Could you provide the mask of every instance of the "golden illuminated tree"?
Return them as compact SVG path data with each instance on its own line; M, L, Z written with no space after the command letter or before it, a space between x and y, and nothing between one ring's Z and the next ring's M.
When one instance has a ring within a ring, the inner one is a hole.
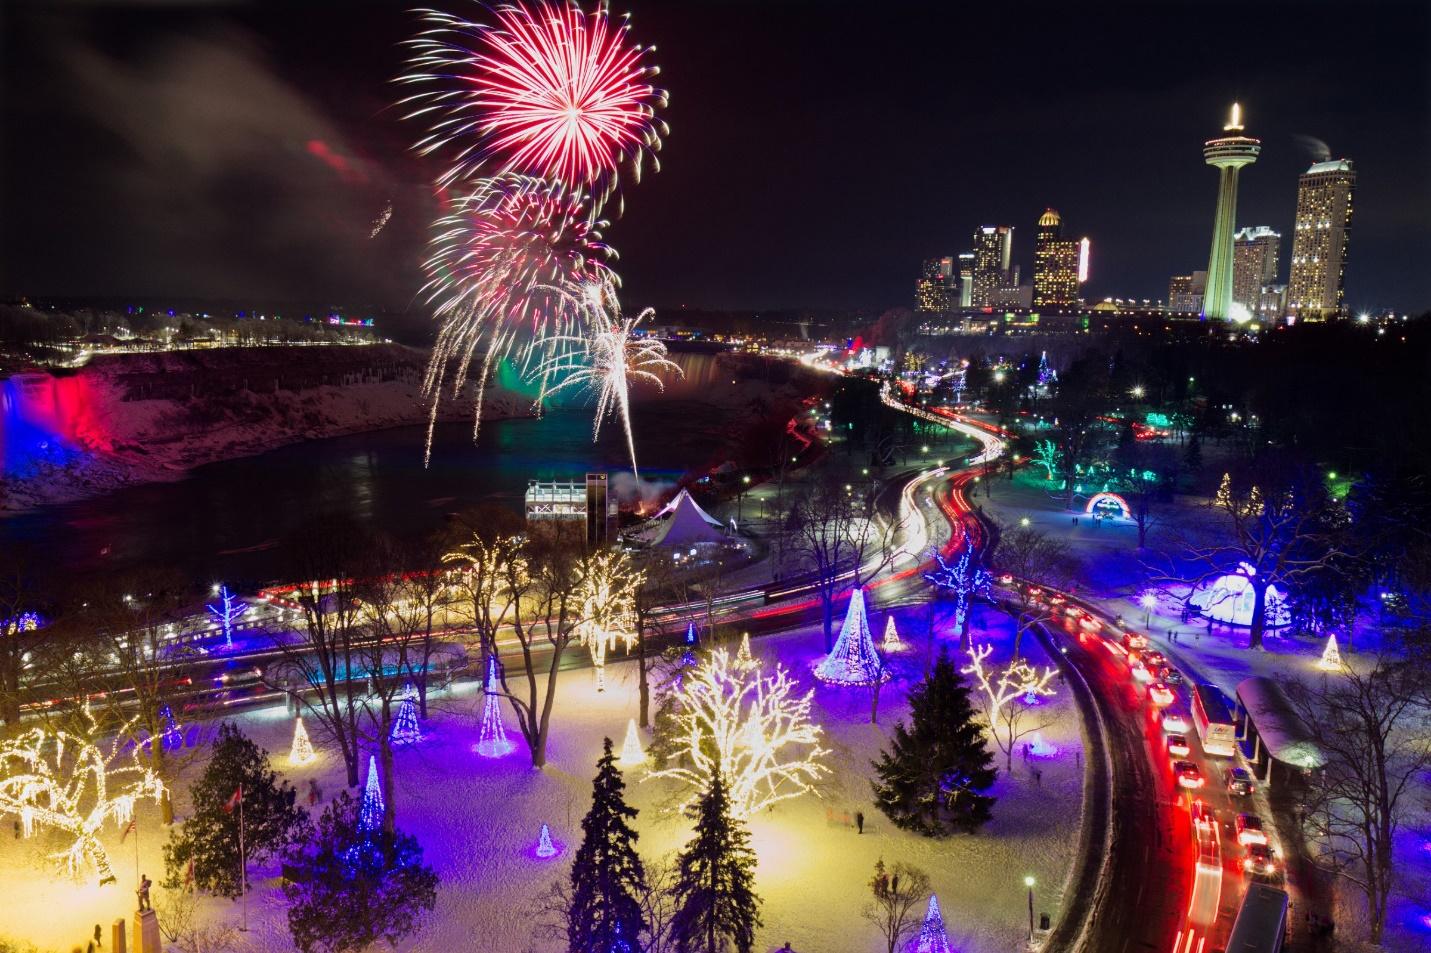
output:
M591 554L580 566L577 593L579 604L579 620L576 630L579 641L588 648L596 673L598 688L604 689L604 669L607 652L622 641L629 653L637 638L636 595L644 580L644 573L635 567L625 553L618 550L607 550Z
M680 809L691 806L709 789L714 775L718 772L728 790L732 816L744 819L778 802L807 792L828 771L820 760L829 752L820 745L822 729L810 720L813 690L797 697L796 686L784 668L776 664L769 676L759 667L738 666L727 651L720 648L684 676L675 690L677 703L673 723L676 766L653 772L648 778L672 778L689 789Z
M973 675L983 695L985 712L994 740L1006 757L1006 770L1011 770L1013 750L1021 737L1050 726L1052 720L1047 717L1031 719L1027 717L1034 708L1039 697L1048 697L1057 693L1047 684L1057 672L1050 666L1038 671L1021 657L1014 657L1001 671L991 672L985 665L993 650L991 645L970 646L968 652L971 662L960 672Z
M67 849L54 854L72 875L78 875L87 862L94 864L102 884L116 880L98 835L109 820L123 826L131 820L136 802L147 796L159 804L166 790L157 773L139 761L138 747L128 743L134 724L123 725L106 751L95 740L97 725L87 706L83 711L85 733L37 727L0 744L0 812L19 816L24 834L31 837L37 824L69 834L75 839Z

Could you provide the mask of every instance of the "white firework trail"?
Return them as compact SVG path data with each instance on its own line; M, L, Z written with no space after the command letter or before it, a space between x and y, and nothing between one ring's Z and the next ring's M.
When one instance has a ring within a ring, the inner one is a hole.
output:
M607 280L585 284L577 297L564 290L559 292L578 307L586 320L587 332L584 337L558 336L547 340L556 353L539 365L536 372L544 379L556 382L544 389L544 397L565 389L587 387L597 394L597 403L593 427L593 443L598 438L603 421L609 416L620 416L634 473L639 478L630 417L630 388L633 383L650 383L664 390L664 382L658 372L683 373L678 365L668 359L664 342L635 334L639 323L655 314L652 308L643 309L634 319L623 316L614 284Z

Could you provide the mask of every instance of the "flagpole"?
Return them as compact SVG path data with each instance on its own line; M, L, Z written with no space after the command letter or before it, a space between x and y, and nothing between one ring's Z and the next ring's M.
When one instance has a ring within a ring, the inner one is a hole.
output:
M240 843L241 865L242 931L247 931L247 901L246 878L246 859L244 833L244 800L242 792L242 784L238 786L239 798L240 828L239 837Z

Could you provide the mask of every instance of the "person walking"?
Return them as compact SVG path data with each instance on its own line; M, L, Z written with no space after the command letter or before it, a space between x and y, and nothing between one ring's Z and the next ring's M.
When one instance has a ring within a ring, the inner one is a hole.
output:
M857 834L862 835L865 818L862 811L857 811L855 815L857 830Z

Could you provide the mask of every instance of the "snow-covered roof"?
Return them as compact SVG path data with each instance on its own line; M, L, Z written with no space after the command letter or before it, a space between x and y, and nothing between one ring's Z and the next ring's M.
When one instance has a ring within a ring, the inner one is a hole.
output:
M1300 768L1316 768L1325 763L1325 758L1312 738L1310 730L1276 682L1263 676L1252 676L1239 683L1236 692L1238 702L1248 714L1269 754L1279 761Z

